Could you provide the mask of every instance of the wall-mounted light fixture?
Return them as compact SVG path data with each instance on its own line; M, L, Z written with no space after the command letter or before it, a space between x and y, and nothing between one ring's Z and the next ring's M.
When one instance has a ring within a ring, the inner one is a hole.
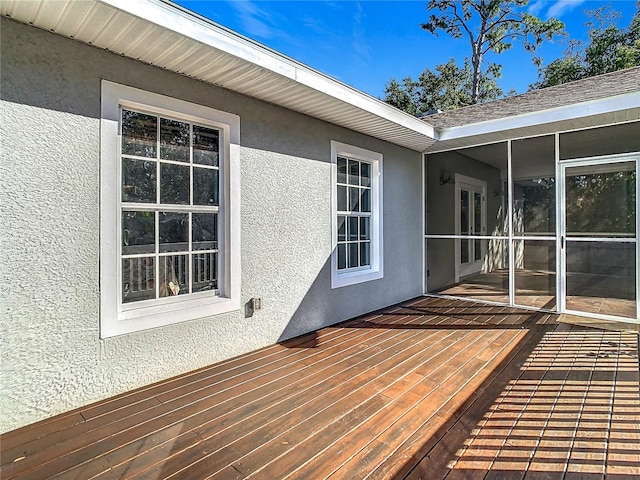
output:
M450 184L454 184L455 182L453 178L451 176L451 172L444 170L441 174L440 181L440 185Z

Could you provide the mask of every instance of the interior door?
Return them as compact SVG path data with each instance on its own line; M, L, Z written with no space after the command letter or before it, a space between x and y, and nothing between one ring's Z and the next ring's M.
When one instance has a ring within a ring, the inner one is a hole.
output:
M457 235L464 237L473 237L486 234L486 183L475 179L458 175L456 179L456 208L457 216L456 223ZM459 238L457 247L458 277L470 275L481 271L485 252L485 242L477 238Z
M637 173L640 159L628 157L565 162L561 164L562 191L561 244L561 285L564 311L590 315L599 318L629 321L638 321L638 196Z

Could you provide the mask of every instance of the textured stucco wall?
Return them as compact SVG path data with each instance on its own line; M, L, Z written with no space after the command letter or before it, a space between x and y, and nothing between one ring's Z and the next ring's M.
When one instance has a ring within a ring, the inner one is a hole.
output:
M154 381L157 381L421 294L421 171L419 154L339 127L20 24L2 18L1 101L0 221L2 225L0 257L1 366L0 431L6 431ZM99 336L99 144L100 82L101 78L233 113L241 117L242 302L254 296L263 297L264 310L247 319L240 311L100 341ZM334 290L330 288L331 205L330 140L361 146L384 154L384 279Z

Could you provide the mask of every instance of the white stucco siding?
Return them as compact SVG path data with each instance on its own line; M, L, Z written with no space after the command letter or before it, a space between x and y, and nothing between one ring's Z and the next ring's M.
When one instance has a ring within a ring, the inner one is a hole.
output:
M0 431L6 431L119 393L214 363L420 294L422 290L420 154L291 111L156 68L2 18L1 101L0 221L2 225L0 257L0 330L2 345L0 363ZM100 83L104 79L240 115L242 304L255 296L263 298L264 308L249 319L240 311L101 340L99 336L99 251ZM331 233L331 140L352 144L384 154L384 279L332 290L330 275Z

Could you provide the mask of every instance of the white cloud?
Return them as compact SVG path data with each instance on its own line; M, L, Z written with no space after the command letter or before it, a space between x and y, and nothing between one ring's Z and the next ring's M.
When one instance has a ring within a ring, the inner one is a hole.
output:
M558 0L548 9L547 14L547 18L553 17L558 18L567 13L571 11L586 1L584 0Z
M362 25L363 18L366 14L364 12L362 6L359 2L355 2L356 10L353 16L354 23L353 24L353 44L352 42L353 49L357 56L358 61L368 64L371 59L371 50L366 38L365 31Z
M254 2L247 0L241 0L239 1L232 1L231 4L235 10L239 13L244 28L248 35L265 39L271 38L274 35L273 28L269 26L270 16L268 12L259 8Z
M528 13L535 16L538 16L540 12L543 8L544 7L546 2L543 0L538 0L529 5L529 6L527 10Z

